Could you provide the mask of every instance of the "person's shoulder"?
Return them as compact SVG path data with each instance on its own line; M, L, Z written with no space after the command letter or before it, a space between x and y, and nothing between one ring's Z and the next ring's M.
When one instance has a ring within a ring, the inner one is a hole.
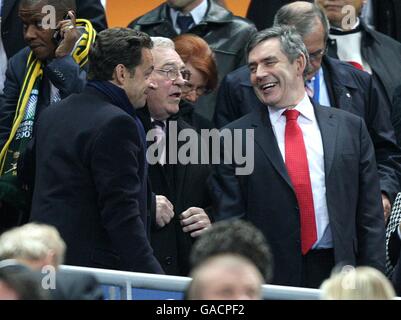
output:
M20 50L14 55L9 59L10 65L15 66L22 67L20 68L25 68L26 61L28 60L29 55L31 52L30 48L27 46Z
M387 35L376 30L366 27L364 31L365 32L369 34L375 41L379 45L386 47L389 47L396 50L401 51L401 43Z
M245 18L239 16L235 16L232 12L221 6L211 1L210 7L204 19L208 22L226 24L232 28L238 29L239 31L244 30L256 31L256 28L252 21Z
M131 28L135 29L139 26L144 26L153 24L158 23L162 20L162 16L166 9L166 5L167 4L163 3L162 4L158 6L150 11L149 11L143 15L135 19L128 24L128 27Z

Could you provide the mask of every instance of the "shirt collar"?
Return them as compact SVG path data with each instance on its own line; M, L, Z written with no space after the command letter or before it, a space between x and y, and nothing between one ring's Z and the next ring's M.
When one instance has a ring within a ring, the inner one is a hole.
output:
M203 19L206 14L208 7L208 5L207 0L203 0L200 4L191 11L189 12L192 16L194 20L195 25L198 25ZM170 7L170 15L173 23L176 28L176 22L178 15L181 12Z
M359 24L360 26L360 21L359 17L357 17L355 25L349 30L353 30L357 28L358 28ZM345 31L341 28L340 28L330 25L330 29L338 30L339 31L343 32Z
M305 91L305 93L304 97L300 102L294 109L300 112L301 115L305 118L310 121L312 121L315 119L313 106L308 96ZM271 121L272 125L278 122L280 118L287 109L284 108L280 109L268 106Z

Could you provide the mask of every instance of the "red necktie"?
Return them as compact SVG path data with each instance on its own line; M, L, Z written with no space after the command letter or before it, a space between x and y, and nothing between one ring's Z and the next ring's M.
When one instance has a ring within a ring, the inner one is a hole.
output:
M301 232L301 240L302 254L306 254L310 250L317 239L317 235L315 217L313 198L307 156L302 131L297 122L300 112L296 110L286 110L284 114L287 120L285 130L285 162L289 176L295 191L300 212Z

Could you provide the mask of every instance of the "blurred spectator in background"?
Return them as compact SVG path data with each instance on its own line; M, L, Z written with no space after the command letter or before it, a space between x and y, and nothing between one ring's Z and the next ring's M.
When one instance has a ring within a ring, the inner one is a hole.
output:
M187 33L195 34L203 38L209 45L215 54L217 64L219 79L222 79L226 74L240 66L245 64L244 48L249 38L256 30L253 24L247 20L243 18L235 16L229 11L213 1L207 0L167 0L156 8L131 22L129 27L145 32L152 36L157 36L173 38L180 34ZM197 102L197 106L196 111L208 119L212 119L215 106L215 94L209 94L201 97Z
M211 228L204 233L195 243L192 249L190 257L190 261L192 268L196 267L209 258L217 255L228 254L240 255L250 260L257 268L267 284L271 280L273 273L273 259L271 251L262 232L249 222L237 219L237 220L220 221L212 224Z
M341 272L332 274L329 279L325 280L322 284L320 288L322 290L321 297L324 300L387 300L392 299L396 296L394 290L389 280L378 270L370 267L359 267L355 268L348 266L349 268L344 267Z
M219 254L208 258L192 270L190 276L192 280L186 292L186 300L260 300L262 297L262 291L263 277L255 265L248 259L241 255L231 254Z
M57 270L55 290L50 290L50 296L52 299L73 300L77 299L82 300L97 300L102 299L103 295L101 288L94 276L87 274L72 274L57 269L63 263L65 254L66 246L59 233L54 227L46 225L33 223L29 223L5 232L0 237L0 261L8 262L7 270L24 271L22 266L26 266L33 270L37 270L39 276L44 269L46 275L49 270L48 267L50 266ZM16 263L12 263L12 258Z
M5 78L5 73L7 65L7 60L9 59L20 50L26 46L23 34L23 23L19 17L19 6L20 0L0 0L1 33L0 46L0 93L1 95ZM105 11L100 0L75 0L77 9L76 13L77 17L90 20L97 32L107 28L107 25ZM45 1L42 5L46 5ZM63 15L65 16L66 11Z
M359 18L364 2L363 0L314 0L325 12L331 24L328 46L328 55L350 63L359 68L371 74L376 81L381 93L386 99L388 104L391 105L395 89L401 85L401 43L382 33L369 28L363 20ZM393 110L391 118L393 125L397 119L393 118L395 114ZM396 132L397 136L401 134Z
M277 11L283 6L290 3L295 2L295 0L251 0L247 12L246 17L253 22L256 26L258 30L262 30L269 27L273 26L274 18ZM313 2L313 0L309 0L309 2Z
M214 55L207 43L201 37L191 34L183 34L173 39L177 53L179 54L187 69L191 74L190 78L182 87L182 100L180 104L180 109L178 116L189 124L197 129L208 129L213 127L213 123L194 111L194 105L201 96L209 94L216 89L218 82L218 77L216 63L214 59Z
M4 92L4 98L0 108L0 233L10 227L22 224L27 221L30 203L30 195L17 179L17 163L27 144L32 138L34 134L34 127L43 110L54 103L74 93L80 92L86 84L86 70L89 50L95 38L95 32L90 22L76 18L76 8L74 0L20 0L19 15L24 25L24 38L27 46L11 58L7 69ZM47 15L41 9L46 5L52 5L55 9L57 26L58 30L56 34L54 29L42 27L42 20ZM55 34L60 37L55 38Z

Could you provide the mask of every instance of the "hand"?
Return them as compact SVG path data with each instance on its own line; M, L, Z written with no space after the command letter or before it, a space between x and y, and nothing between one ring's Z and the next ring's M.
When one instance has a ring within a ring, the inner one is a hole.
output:
M174 216L174 207L170 201L164 196L160 195L156 195L156 222L157 226L161 228L168 224Z
M382 201L384 212L384 218L386 224L391 212L391 204L389 199L386 194L382 193Z
M211 222L208 216L205 211L201 208L195 207L191 207L182 213L180 216L181 221L180 221L182 228L184 232L190 232L191 237L197 237L205 231L211 226Z
M68 15L71 19L60 21L57 26L57 29L60 30L62 40L56 49L55 54L56 58L61 58L70 54L74 47L80 36L79 32L75 27L76 18L73 12L69 10Z

